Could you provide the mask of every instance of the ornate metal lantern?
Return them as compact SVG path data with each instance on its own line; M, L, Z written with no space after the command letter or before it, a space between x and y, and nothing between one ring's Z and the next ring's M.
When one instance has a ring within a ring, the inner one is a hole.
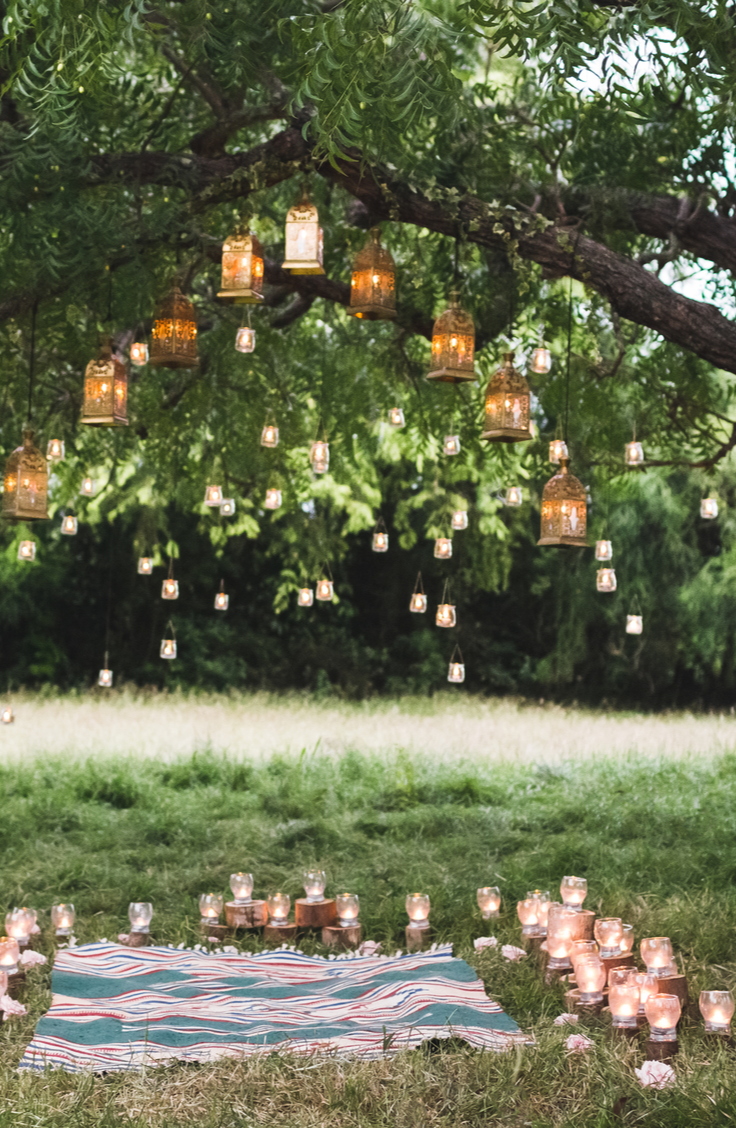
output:
M700 514L701 518L710 519L715 519L718 515L718 503L717 499L710 497L701 499L700 508Z
M379 228L373 228L366 244L356 256L353 265L349 313L356 317L371 320L396 318L395 278L395 264L391 255L380 243L381 236Z
M612 558L612 542L607 540L597 540L595 547L595 560L603 562L610 561Z
M98 678L98 686L105 688L111 688L113 684L113 672L108 667L108 652L105 652L104 661L104 667L99 671Z
M642 634L643 630L643 616L640 614L627 614L626 621L626 633L638 635Z
M148 362L149 356L149 351L147 343L143 342L134 342L130 347L130 357L131 363L138 367L143 366Z
M264 271L263 248L255 235L238 229L223 243L221 289L217 296L222 300L242 304L260 303L264 299L262 294Z
M36 554L36 542L29 540L24 540L19 543L18 554L18 559L22 561L31 561L35 560Z
M112 354L112 338L104 335L100 340L98 357L88 363L85 374L84 400L80 422L87 425L106 426L127 426L127 373L124 365Z
M644 462L644 454L642 444L635 440L625 445L625 463L627 467L634 467L641 466Z
M541 513L541 530L538 545L554 545L587 546L586 536L587 518L587 499L585 489L577 478L568 472L569 458L562 458L561 463L561 470L547 482L543 491Z
M520 507L523 503L523 492L521 486L513 486L507 488L504 499L505 505L512 507Z
M175 369L196 367L199 363L197 349L197 327L194 308L192 304L176 285L172 290L161 302L155 311L152 332L151 361L153 365Z
M305 587L298 590L298 606L303 607L309 607L313 605L314 597L313 589Z
M173 660L177 658L177 645L173 623L170 621L168 625L170 636L162 639L160 646L160 656L162 659Z
M173 578L173 560L170 560L168 577L163 581L162 586L161 598L165 600L175 600L179 598L179 582Z
M374 530L372 537L372 551L380 553L388 552L389 536L383 518L379 518Z
M323 252L324 240L323 231L320 226L317 208L309 200L305 189L300 200L288 211L285 226L285 250L286 258L281 267L297 275L308 274L321 275L325 273L323 267Z
M465 667L463 658L459 646L456 646L451 657L448 670L448 682L458 684L463 683L465 679ZM459 657L459 661L456 660L456 656Z
M317 440L311 444L310 455L310 461L312 468L315 473L326 473L329 467L329 444L325 441L321 440Z
M65 456L65 444L63 440L57 439L50 439L47 444L47 460L51 462L57 462L63 460Z
M215 595L214 606L215 610L222 611L226 611L229 606L229 596L224 589L224 582L222 579L219 592Z
M6 462L5 468L2 507L3 517L22 520L47 518L48 470L46 459L33 443L34 430L26 428L23 432L23 444L11 453Z
M137 570L138 574L147 575L151 575L153 571L153 559L149 557L139 557L138 561Z
M323 579L317 582L316 591L316 598L320 601L332 601L334 596L334 584L332 580Z
M81 496L92 497L95 493L95 487L94 480L90 477L85 477L82 481L80 489Z
M235 512L236 506L235 499L231 498L223 498L219 507L220 514L225 517L232 516Z
M427 609L427 597L424 592L421 574L419 571L415 585L415 587L411 598L409 610L414 613L425 613Z
M78 531L78 520L76 516L70 515L66 515L62 518L61 527L61 533L64 535L76 535Z
M405 418L403 410L399 407L395 407L390 409L389 408L388 419L390 426L399 429L405 427Z
M616 575L614 568L602 568L597 571L596 578L596 589L600 592L614 592L617 587Z
M453 512L451 521L452 529L458 531L468 529L468 514L467 510L459 509Z
M270 448L275 448L279 442L279 428L274 424L266 423L263 428L261 438L261 445Z
M443 454L447 456L454 456L460 453L460 440L458 435L448 435L444 437L443 446Z
M564 440L560 438L556 438L549 443L549 461L553 464L559 464L562 458L569 458L567 446Z
M282 506L282 490L275 488L268 488L266 491L265 506L267 509L274 510Z
M513 366L514 352L506 352L504 356L502 365L493 376L486 389L485 406L485 424L480 438L498 442L511 443L531 440L533 436L530 427L530 390L524 375Z
M433 328L431 370L427 375L427 379L456 383L475 380L476 376L474 369L474 352L475 336L473 319L458 303L458 291L452 291L450 299L450 306L436 320Z
M436 538L434 548L434 557L440 559L450 559L452 556L452 541L448 538Z
M242 353L253 353L255 349L256 339L256 330L248 326L242 326L236 331L235 349Z
M223 493L222 488L218 485L208 485L205 490L204 505L211 508L220 507L223 501Z

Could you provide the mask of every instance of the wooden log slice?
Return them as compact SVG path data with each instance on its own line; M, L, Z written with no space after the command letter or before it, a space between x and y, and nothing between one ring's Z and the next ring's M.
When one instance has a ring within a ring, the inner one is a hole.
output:
M645 1052L646 1060L659 1061L667 1062L673 1058L679 1051L679 1045L677 1041L661 1042L657 1042L647 1039L645 1043Z
M360 945L362 938L362 924L357 924L350 926L327 926L322 929L322 941L326 946L336 948L340 950L356 949Z
M212 940L222 941L228 936L228 926L217 923L211 923L202 921L200 926L203 936Z
M320 929L337 924L337 916L336 903L334 899L326 899L320 902L311 903L305 898L300 898L295 901L295 922L298 929Z
M275 924L271 921L265 925L263 934L264 940L282 944L295 939L297 934L297 927L295 923L289 923L282 925Z
M688 1005L688 987L686 975L676 975L669 977L658 979L658 993L676 995L680 1000L683 1012Z
M421 951L430 946L432 942L432 930L429 928L416 928L409 925L405 930L407 950L410 952Z
M240 905L234 902L225 903L225 912L227 924L231 929L255 929L265 926L268 920L268 910L266 900L253 900L247 904Z

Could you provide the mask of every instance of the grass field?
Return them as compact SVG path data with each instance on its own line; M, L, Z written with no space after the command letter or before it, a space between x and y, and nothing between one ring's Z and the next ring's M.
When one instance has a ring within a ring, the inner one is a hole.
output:
M520 940L515 901L534 885L556 889L564 872L588 876L591 907L634 923L636 936L670 934L696 997L702 986L736 986L736 720L714 717L639 718L450 699L356 708L268 700L110 701L15 702L18 720L0 733L2 888L5 907L25 903L46 911L56 898L75 901L80 942L114 936L126 927L130 900L154 901L153 933L164 942L198 942L196 898L205 889L226 889L230 871L250 868L259 894L279 885L298 896L302 868L318 861L328 872L329 890L348 886L359 891L365 935L398 947L406 920L402 901L411 886L431 893L434 933L477 967L491 995L536 1038L537 1045L505 1055L480 1054L455 1045L368 1064L292 1060L275 1055L257 1062L190 1066L106 1078L18 1075L14 1070L37 1019L49 1003L49 969L29 975L28 1016L0 1028L0 1125L165 1125L327 1127L511 1125L519 1126L729 1125L736 1121L736 1052L706 1042L698 1019L683 1019L677 1088L661 1093L640 1090L633 1072L640 1051L609 1042L604 1023L590 1028L594 1052L570 1057L552 1020L563 1009L561 988L545 988L530 961L509 965L497 951L473 952L472 939L488 930L474 904L480 884L500 884L505 906L493 932L505 943ZM188 734L177 710L200 727Z

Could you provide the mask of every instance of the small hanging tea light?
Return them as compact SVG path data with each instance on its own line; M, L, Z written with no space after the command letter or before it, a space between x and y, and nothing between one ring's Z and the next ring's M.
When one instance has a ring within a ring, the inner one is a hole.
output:
M587 895L587 879L571 875L563 877L560 888L563 906L566 908L577 912L581 910L584 901Z
M240 352L246 354L253 353L255 349L256 339L256 334L255 330L249 326L242 326L236 331L235 349Z
M63 440L57 439L50 439L47 444L47 460L51 462L57 462L63 460L65 456L65 444Z
M388 419L390 426L399 429L405 427L405 418L403 410L399 407L389 408Z
M27 427L23 432L23 443L10 454L5 465L2 511L4 517L22 520L47 518L48 472L47 461L33 442L34 431Z
M222 257L221 289L216 296L221 300L238 304L252 304L259 303L264 299L262 294L264 270L264 262L262 246L255 235L239 228L223 242Z
M530 429L530 391L525 377L513 366L514 352L504 353L503 363L492 378L487 387L485 399L485 421L481 439L498 442L511 443L531 440L533 436Z
M82 481L80 489L81 496L92 497L95 493L95 487L94 480L90 477L85 477Z
M108 667L108 655L106 651L105 655L104 668L100 669L98 677L98 685L105 688L110 688L113 684L113 672Z
M459 291L452 291L450 298L450 306L435 320L432 337L430 370L427 375L427 379L456 383L475 380L474 361L475 331L472 316L459 306Z
M700 517L706 519L715 519L718 515L718 502L716 498L710 497L700 500Z
M607 540L597 540L595 547L595 560L603 562L610 561L612 558L612 542Z
M101 336L98 357L87 364L85 375L84 398L80 422L85 425L98 426L128 426L127 411L128 378L125 367L112 351L112 338L108 336Z
M291 902L290 895L279 892L268 895L267 902L268 912L271 919L271 923L276 926L282 926L287 923Z
M229 606L229 596L224 589L224 580L221 580L220 589L218 593L216 594L214 604L215 610L222 611L226 611Z
M170 633L170 637L161 639L160 650L160 658L168 660L173 660L177 658L177 644L173 625L170 621L168 625Z
M530 369L536 374L546 374L551 370L552 360L550 351L545 345L544 338L543 325L540 323L538 334L538 344L534 349L531 356Z
M597 591L610 593L615 591L617 587L617 582L614 568L602 568L597 570L596 577L596 587Z
M52 906L51 913L52 924L55 930L55 936L60 937L69 936L72 932L75 920L75 908L73 904L69 903L57 903Z
M395 263L390 253L381 244L381 236L379 228L373 228L366 243L356 256L353 263L349 313L358 318L371 320L380 319L393 319L396 315L395 275Z
M323 267L323 256L324 234L320 226L317 208L310 202L305 188L299 201L288 210L285 226L285 250L286 258L282 265L282 269L287 270L296 275L321 275L325 273Z
M636 467L641 466L644 462L644 454L642 444L635 440L625 445L625 465L628 467Z
M145 575L151 575L153 571L153 558L143 556L138 559L137 570L138 574Z
M130 347L130 357L131 363L138 367L143 366L148 362L149 356L149 351L147 343L143 342L133 342Z
M31 561L35 560L36 554L36 545L35 541L25 540L19 543L18 553L17 555L19 560L26 561Z
M329 465L329 444L323 440L316 440L311 445L309 458L313 471L320 474L327 472Z
M332 601L334 596L334 584L332 580L328 580L323 578L324 579L319 580L316 586L316 598L320 601Z
M155 311L152 332L151 361L152 365L174 369L198 367L199 362L197 348L197 327L194 307L178 287L174 286L170 293L160 302Z
M270 448L275 448L279 442L279 429L276 425L266 422L263 428L261 436L261 445Z
M568 472L569 458L565 457L561 459L562 469L547 482L543 490L541 512L541 529L538 545L562 545L586 547L587 505L587 498L585 489L577 478Z
M253 875L249 873L237 872L230 875L230 887L234 897L234 903L240 905L250 904L252 899L252 893L254 885L254 880Z
M512 486L507 489L504 499L505 505L512 507L520 507L523 503L523 494L521 486Z
M220 507L223 501L223 489L218 485L208 485L205 490L204 505L211 508Z
M451 657L448 669L448 682L458 684L463 683L465 679L465 664L459 646L456 646Z
M7 724L14 723L15 717L13 709L6 705L0 712L0 722Z
M372 537L372 551L380 553L388 552L389 536L382 516L376 524Z
M406 912L410 920L410 927L413 928L425 929L429 927L430 900L429 895L422 893L412 893L407 895L405 903Z
M477 890L477 903L483 919L486 920L498 917L501 903L501 895L498 887L482 887Z
M452 529L458 531L464 530L468 528L468 514L467 510L461 509L453 511L451 522Z
M460 450L460 440L458 435L445 435L443 442L443 454L447 456L454 456L459 454Z
M305 587L298 590L298 606L303 607L310 607L313 605L314 597L313 589Z
M409 611L416 613L425 613L427 609L427 597L424 591L422 581L421 572L419 572L415 583L415 587L411 597Z
M78 531L78 520L76 516L70 515L66 515L62 517L61 528L61 533L64 535L76 535Z
M639 635L643 633L643 616L640 614L627 614L626 619L626 634Z
M282 506L282 490L275 488L268 488L266 491L265 506L267 509L274 510Z
M560 438L556 438L550 441L549 448L549 462L553 464L559 464L562 458L569 458L568 449L564 440Z
M219 509L221 516L226 517L232 516L235 512L236 506L235 499L231 498L223 498L219 506Z
M730 1024L736 1007L732 992L728 990L705 990L700 992L699 1001L699 1008L703 1017L706 1032L726 1035L730 1034Z
M162 587L161 598L165 600L175 600L179 598L179 582L173 578L173 559L170 558L169 569L169 575L162 583Z
M207 893L199 896L199 909L202 922L208 924L217 923L222 912L224 899L221 894Z
M436 613L436 625L440 627L449 628L456 626L456 606L446 601L448 597L448 585L446 580L443 590L442 601L438 606Z
M434 546L434 557L440 559L450 559L452 556L452 540L448 538L436 538Z

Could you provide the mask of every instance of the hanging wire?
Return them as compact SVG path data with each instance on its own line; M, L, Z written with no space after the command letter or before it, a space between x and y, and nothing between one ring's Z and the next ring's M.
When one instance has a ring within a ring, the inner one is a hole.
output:
M569 422L569 403L570 381L571 345L572 315L573 310L572 295L572 277L570 277L569 286L568 334L567 349L566 372L565 407L565 429L564 434L565 442L569 449L569 436L568 432Z
M34 385L35 363L35 348L36 326L36 320L38 301L37 298L32 305L31 325L31 337L30 346L29 369L28 411L28 422L31 423L32 419L32 404Z
M108 306L106 322L112 328L112 316L113 294L113 278L111 269L108 264L107 268L109 276L108 293Z

